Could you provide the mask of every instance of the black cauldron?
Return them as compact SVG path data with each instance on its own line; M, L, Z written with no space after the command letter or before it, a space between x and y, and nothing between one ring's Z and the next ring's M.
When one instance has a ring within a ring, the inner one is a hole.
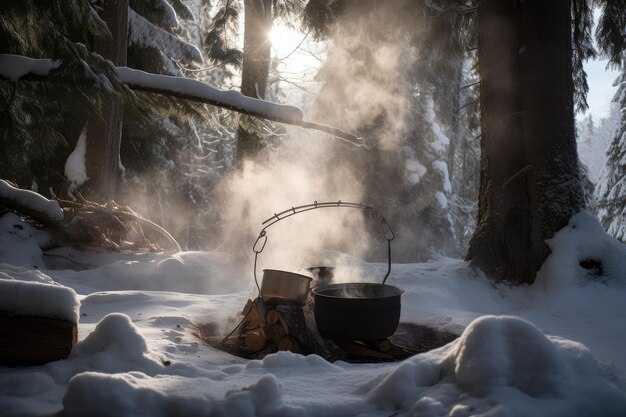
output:
M401 295L404 291L394 286L372 283L348 283L319 286L313 289L315 301L314 313L317 329L322 336L336 340L349 340L372 341L383 339L393 334L397 328L399 322L401 310Z

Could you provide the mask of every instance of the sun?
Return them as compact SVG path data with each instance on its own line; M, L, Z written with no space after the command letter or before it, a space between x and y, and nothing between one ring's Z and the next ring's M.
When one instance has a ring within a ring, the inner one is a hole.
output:
M291 76L304 77L306 78L305 73L318 71L321 60L319 57L323 55L321 49L320 43L315 41L311 37L295 28L290 27L286 25L278 23L274 24L268 35L272 45L272 59L277 61L277 68L282 72L291 74Z
M274 24L269 33L269 38L272 44L272 48L274 51L277 58L284 58L298 48L298 47L302 42L306 35L293 28L290 27L283 24Z

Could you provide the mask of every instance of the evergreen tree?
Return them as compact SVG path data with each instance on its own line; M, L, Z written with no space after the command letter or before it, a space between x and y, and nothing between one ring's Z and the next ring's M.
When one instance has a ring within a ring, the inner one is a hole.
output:
M31 0L10 2L0 2L0 53L9 53L38 58L49 58L62 60L62 64L48 79L39 81L23 80L15 82L0 79L0 144L6 157L0 165L0 177L12 180L23 187L37 189L45 195L49 195L51 191L62 194L67 185L63 174L65 161L89 116L98 113L105 98L121 94L129 98L128 91L115 77L110 63L86 47L92 39L107 39L112 35L88 0L52 1L42 2Z
M370 150L340 143L335 144L325 170L337 171L337 177L349 166L355 181L363 184L365 201L382 209L398 226L395 259L404 261L429 259L433 254L458 255L460 251L454 212L458 213L460 205L453 189L448 162L461 157L469 130L466 124L470 118L457 118L459 95L455 95L463 80L463 66L468 46L456 37L450 37L447 30L452 21L463 27L471 24L467 16L451 14L436 16L421 2L336 1L332 2L311 1L306 5L304 17L305 26L317 36L329 36L328 58L318 77L326 82L317 99L315 118L359 132L370 141ZM453 146L460 152L451 160Z
M616 81L618 88L613 100L621 110L622 118L614 133L612 141L607 151L607 164L602 174L596 194L596 201L595 210L600 220L607 231L622 242L626 243L626 111L626 71L624 69Z

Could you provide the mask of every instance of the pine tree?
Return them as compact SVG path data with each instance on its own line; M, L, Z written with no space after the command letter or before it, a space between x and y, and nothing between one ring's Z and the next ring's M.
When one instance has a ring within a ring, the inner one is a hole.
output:
M328 58L318 77L326 82L317 99L317 113L314 117L360 133L370 140L370 149L356 148L350 145L336 144L325 170L336 171L339 177L348 165L355 179L364 186L365 201L383 210L398 226L398 249L393 258L403 261L426 260L434 254L460 254L451 203L454 193L449 173L450 144L462 143L468 131L464 126L468 119L458 120L453 95L461 86L466 45L447 35L450 24L467 18L451 14L437 18L422 3L359 1L326 2L310 1L305 9L305 26L316 35L330 37Z
M471 241L467 259L496 281L503 280L516 284L533 282L537 271L549 253L545 241L566 224L570 216L584 207L584 197L577 157L573 119L574 108L585 109L587 85L581 62L597 54L591 42L591 2L584 0L568 0L545 2L530 0L523 2L492 0L481 0L479 4L479 56L481 80L481 178L478 227ZM623 64L624 39L623 32L626 21L626 1L593 1L604 8L597 34L601 53L607 55L614 64Z
M0 124L0 146L6 156L0 166L0 177L12 180L23 187L36 189L48 196L51 191L62 194L67 185L63 175L65 159L72 149L72 141L77 139L89 115L98 114L102 101L115 94L128 96L128 90L116 80L110 63L84 46L94 39L105 39L110 37L110 32L88 0L54 1L40 2L32 0L11 2L0 2L0 53L9 53L38 58L49 58L62 60L63 64L46 80L40 81L21 80L16 83L0 79Z
M600 220L607 231L622 242L626 243L626 109L626 71L624 69L616 81L618 88L613 100L621 110L622 118L620 123L615 130L612 141L607 151L607 164L602 174L596 194L596 201L595 210Z

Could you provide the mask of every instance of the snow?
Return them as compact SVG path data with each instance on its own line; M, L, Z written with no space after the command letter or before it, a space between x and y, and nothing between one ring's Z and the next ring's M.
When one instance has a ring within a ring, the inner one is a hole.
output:
M13 200L38 212L43 214L48 218L58 222L62 221L64 218L64 214L57 201L49 200L37 193L27 190L14 187L4 180L0 180L0 198Z
M417 159L408 159L405 163L406 168L409 173L408 179L411 184L414 185L418 184L423 176L426 174L427 170Z
M47 233L36 230L32 225L23 221L15 214L9 212L0 218L0 263L10 264L23 266L39 269L45 267L42 257L42 247L47 247L51 241L50 237Z
M435 198L442 209L444 209L448 206L448 202L447 198L443 192L437 191L435 194Z
M163 70L170 74L180 74L181 72L174 62L180 61L202 63L203 59L201 52L194 46L184 41L173 34L156 26L129 7L128 13L129 23L129 35L128 39L129 45L137 45L142 48L149 47L154 51L159 54L161 63ZM167 2L163 2L170 8L171 12L163 14L170 17L169 23L163 22L173 27L178 27L175 12ZM166 55L162 52L167 50L169 55Z
M122 82L127 84L149 88L164 90L205 99L228 106L231 108L258 114L272 119L295 123L304 121L303 111L298 107L279 104L245 96L238 91L232 90L224 91L209 86L199 81L182 77L153 74L126 67L117 67L118 74ZM31 72L38 75L48 75L49 71L55 68L60 64L56 61L41 59L34 59L17 55L0 54L0 74L14 81Z
M302 121L304 117L302 110L297 107L278 104L245 96L238 91L233 90L225 91L216 89L196 80L179 77L152 74L126 67L118 67L118 73L122 81L127 84L170 91L223 103L233 108L240 109L282 120L297 121Z
M76 294L73 289L59 285L32 281L22 281L0 270L0 311L7 312L18 315L55 318L77 323L79 304Z
M39 76L47 76L51 70L56 68L60 65L60 61L54 61L47 59L35 59L17 55L5 54L0 54L0 75L14 82L18 81L22 77L30 73Z
M446 193L452 193L452 188L451 183L449 177L449 172L448 167L446 162L439 160L437 160L432 162L432 167L439 172L442 177L443 181L443 191Z
M85 125L80 135L74 150L70 154L67 159L64 168L65 177L70 181L70 189L74 190L83 184L88 180L85 158L86 152L86 141L87 129Z
M461 261L443 258L420 264L394 264L388 283L403 288L401 319L460 333L461 337L445 346L398 363L375 364L329 363L319 356L279 352L258 360L244 360L206 346L193 336L196 323L215 321L222 324L224 334L234 326L246 299L255 296L251 273L221 253L183 252L176 254L93 254L63 248L45 253L48 266L37 272L29 263L1 266L7 275L19 275L38 285L52 286L51 279L74 289L80 299L79 342L68 359L30 368L0 368L0 409L8 416L61 414L65 416L357 416L585 416L620 417L626 414L625 318L624 247L607 237L590 214L582 212L572 218L570 224L549 241L553 252L546 262L536 285L516 288L490 283L481 273ZM380 277L387 266L333 253L337 264L355 276ZM602 263L602 273L595 274L579 266L580 261L591 257ZM26 238L8 234L1 248L7 253L0 261L10 261L11 241ZM33 241L31 258L42 257Z
M501 316L483 316L470 324L458 340L436 351L411 358L386 375L379 376L381 380L368 394L370 401L391 411L400 409L408 411L408 415L473 415L524 416L620 415L626 408L626 398L623 393L601 377L596 360L583 345L549 340L537 327L519 317Z
M597 218L589 213L582 211L571 218L568 225L547 241L552 253L544 263L537 276L537 286L543 286L547 293L553 293L564 290L573 285L592 285L596 283L619 287L626 287L626 277L624 273L626 269L626 248L613 237L605 233ZM590 272L581 267L580 261L593 260L600 264L602 268Z

